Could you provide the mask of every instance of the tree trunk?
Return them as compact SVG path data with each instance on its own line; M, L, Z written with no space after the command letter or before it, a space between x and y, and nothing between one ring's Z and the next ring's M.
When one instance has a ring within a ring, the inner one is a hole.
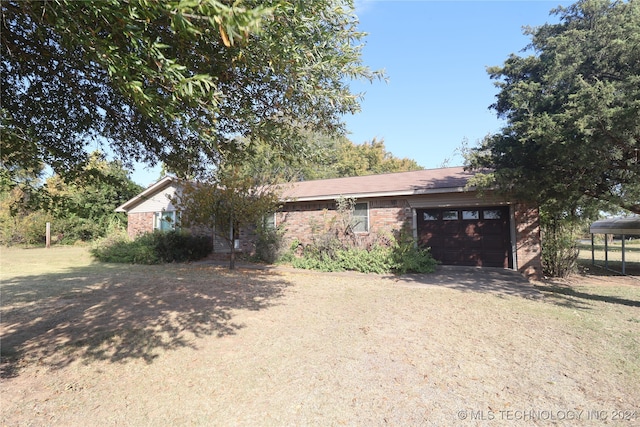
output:
M232 239L231 244L230 261L229 268L230 270L234 270L235 268L235 245L233 240Z
M230 255L230 260L229 269L234 271L235 267L235 245L234 232L233 221L233 217L231 217L230 220L230 250L231 248Z

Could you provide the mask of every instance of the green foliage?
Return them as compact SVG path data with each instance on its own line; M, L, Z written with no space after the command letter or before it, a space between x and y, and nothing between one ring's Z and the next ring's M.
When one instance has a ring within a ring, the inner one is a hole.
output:
M36 211L28 214L17 221L11 237L10 243L18 243L30 245L35 245L44 244L46 239L46 223L52 220L51 216L44 212L40 211Z
M542 250L542 262L544 274L553 277L565 277L576 271L579 253L578 240L583 236L584 232L585 221L574 215L568 215L562 216L550 214L543 211L541 214L541 232L543 241Z
M104 143L125 162L142 161L151 164L163 163L184 177L216 162L234 137L241 136L262 141L291 153L304 144L299 124L304 122L304 128L343 133L342 116L358 111L360 95L352 93L348 82L353 79L373 80L380 76L361 63L363 33L358 31L353 3L339 0L250 0L234 2L213 0L172 0L158 1L136 0L76 1L2 0L1 5L2 38L0 69L2 76L0 122L3 132L2 164L10 169L47 163L59 174L74 174L87 159L87 147Z
M391 272L394 268L393 258L390 253L391 249L379 246L375 246L367 250L355 248L350 248L338 251L336 260L339 265L346 270L367 273L377 273L379 274Z
M257 228L256 233L257 237L255 245L255 256L256 260L271 264L281 260L286 251L284 239L284 231L280 229L266 227L262 224Z
M250 168L244 168L240 160L230 154L228 159L210 176L196 183L183 181L181 192L174 198L173 203L182 213L181 226L202 226L214 228L218 234L226 240L231 251L230 269L235 268L235 250L234 241L237 236L238 231L245 227L251 227L260 222L266 214L275 212L280 206L280 189L271 183L271 177L260 173L252 174Z
M149 235L143 235L131 242L125 233L117 234L111 235L99 241L97 241L91 251L93 257L102 262L140 264L158 264L160 261L154 249L153 240L153 236Z
M0 188L0 223L2 230L0 237L0 244L26 244L45 243L45 222L51 222L52 243L70 244L79 241L90 241L103 236L114 227L122 227L126 222L126 216L121 213L115 213L113 209L141 192L142 188L131 180L119 161L107 161L102 153L93 152L79 175L75 178L52 175L42 185L35 171L16 170L11 178L7 175ZM34 218L46 218L41 221Z
M125 233L116 233L96 243L91 252L94 257L102 262L144 264L154 264L176 262L194 261L206 257L212 250L212 243L211 238L194 236L177 231L165 232L156 231L152 233L147 233L138 237L134 241L129 240Z
M398 158L386 150L383 140L374 140L360 144L355 144L344 136L336 137L317 132L303 131L305 143L292 153L286 153L280 148L254 142L244 142L242 149L252 154L252 167L258 170L267 168L278 176L281 181L286 182L355 176L418 170L423 169L415 161L407 158Z
M359 144L355 144L345 138L338 141L332 157L329 162L329 167L326 176L322 176L314 177L314 179L322 178L345 177L378 174L409 171L423 169L415 161L407 158L396 158L391 153L386 150L383 140L378 140L374 138L372 141Z
M524 199L540 203L549 211L560 213L582 208L624 209L640 214L640 10L640 1L581 0L568 7L552 11L560 17L560 22L527 29L526 33L531 36L530 56L511 55L502 66L488 68L488 72L500 91L492 108L507 123L500 133L487 137L467 160L474 169L492 168L489 183Z
M371 233L362 236L354 233L352 227L353 221L352 214L356 199L340 198L336 202L336 214L326 221L325 225L314 227L312 243L305 246L300 254L300 244L297 240L292 243L289 253L285 257L294 267L324 271L356 271L366 273L396 273L400 274L411 273L427 273L435 271L437 263L432 257L428 249L419 248L406 227L390 236L378 235Z
M355 271L365 273L375 273L379 274L392 273L400 274L413 273L434 273L437 263L431 256L428 250L419 248L414 245L410 247L402 247L398 244L388 247L377 245L367 248L357 248L353 247L337 249L337 240L329 252L312 245L308 246L300 257L290 256L290 264L297 268L311 269L330 272L343 271Z
M432 257L429 249L420 247L412 236L408 227L404 227L403 229L396 233L395 238L392 244L393 271L398 274L415 273L430 273L434 272L438 262Z
M51 224L51 230L52 238L56 243L67 244L73 244L79 241L86 242L95 240L105 235L106 229L99 223L90 219L83 218L75 216L71 216L68 218L54 219Z

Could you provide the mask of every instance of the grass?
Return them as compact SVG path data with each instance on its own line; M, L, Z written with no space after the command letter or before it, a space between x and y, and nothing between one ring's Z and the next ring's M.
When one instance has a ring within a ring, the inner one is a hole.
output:
M92 258L86 246L54 246L49 249L43 248L33 248L25 249L17 247L0 247L0 279L26 275L34 275L56 273L70 270L75 268L93 266L99 268L105 266L93 262Z
M640 239L636 239L625 241L625 257L628 262L640 262ZM610 259L621 259L622 249L622 243L620 240L616 240L607 244L607 251L609 254ZM604 260L605 252L605 244L601 241L596 241L594 245L595 257L598 260ZM578 246L581 251L581 258L587 258L591 259L591 244L582 242Z
M604 242L598 239L594 245L592 250L591 243L580 242L578 246L580 251L578 262L584 268L590 268L593 261L600 268L606 266L613 271L622 272L622 243L619 239L607 244L606 253ZM640 239L625 241L625 273L631 275L640 276Z
M58 247L50 249L0 249L2 289L3 382L0 424L5 425L306 425L461 425L455 414L461 409L613 410L640 410L640 289L631 278L579 276L569 283L561 281L535 284L544 298L525 298L501 271L498 279L477 283L471 274L466 281L450 273L396 277L299 271L229 270L211 265L183 264L140 266L95 263L85 247Z

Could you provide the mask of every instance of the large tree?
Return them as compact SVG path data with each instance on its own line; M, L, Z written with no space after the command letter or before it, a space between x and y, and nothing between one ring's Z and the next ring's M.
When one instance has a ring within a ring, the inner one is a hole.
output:
M485 175L489 183L527 199L540 202L548 212L583 210L587 208L624 209L640 214L640 1L583 0L567 8L560 7L552 12L559 16L559 22L525 30L532 40L526 56L511 55L502 66L492 67L487 70L499 89L496 102L491 106L506 123L501 132L489 136L471 153L470 164L475 169L490 168L493 172Z
M181 212L180 225L187 227L202 226L214 229L218 237L222 237L228 244L230 251L230 269L235 269L235 241L238 237L240 230L255 226L269 213L273 214L280 207L280 198L281 188L274 184L274 176L264 175L262 171L254 170L248 165L241 165L241 160L225 162L209 176L197 182L187 181L182 182L181 191L172 201Z
M251 153L249 161L245 161L243 167L267 172L273 181L286 182L311 180L408 171L423 169L416 161L408 158L399 158L387 151L383 140L373 139L372 141L359 144L354 143L344 136L337 137L317 132L304 132L304 139L305 143L300 150L292 153L284 153L281 148L253 141L243 140L236 141L238 150Z
M105 235L114 228L127 222L122 213L115 213L113 209L141 192L143 188L133 182L126 171L118 161L108 161L102 153L96 151L89 155L89 159L80 176L73 178L55 174L44 181L41 180L42 170L14 170L14 178L20 178L18 183L9 179L4 170L0 172L0 244L44 242L45 222L51 222L52 234L63 237L65 242L74 242L78 240L91 240Z
M128 173L119 161L108 161L103 153L96 151L90 154L88 162L83 171L82 177L65 179L59 175L53 175L46 180L44 186L39 190L42 208L59 219L81 219L94 224L102 234L106 233L110 222L124 220L121 214L114 212L114 207L126 202L141 192L143 188L131 180Z
M89 152L99 145L112 150L124 161L160 162L186 175L219 161L219 152L240 135L295 151L303 128L339 133L343 130L342 115L359 110L359 95L350 92L349 79L373 79L380 75L361 64L362 33L358 31L352 2L340 0L198 0L112 0L90 1L60 0L53 1L3 0L1 4L1 52L0 71L2 75L0 118L3 168L10 171L45 163L61 174L81 170Z

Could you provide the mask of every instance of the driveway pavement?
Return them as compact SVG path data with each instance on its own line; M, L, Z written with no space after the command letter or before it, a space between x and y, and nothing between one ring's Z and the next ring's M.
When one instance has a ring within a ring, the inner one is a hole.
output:
M530 298L542 298L541 292L519 272L507 269L483 267L445 266L438 266L436 272L431 274L409 274L398 277L399 281L412 286L441 286L465 291L478 292L486 292Z

